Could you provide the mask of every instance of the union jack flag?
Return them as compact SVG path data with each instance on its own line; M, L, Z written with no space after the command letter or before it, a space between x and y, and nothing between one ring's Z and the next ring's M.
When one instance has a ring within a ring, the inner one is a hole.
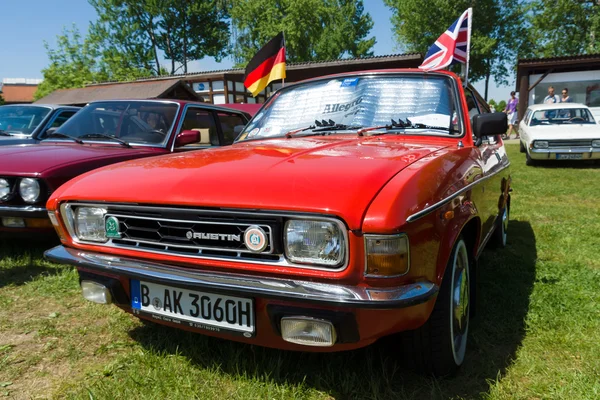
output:
M442 34L430 48L427 53L423 62L418 68L428 71L443 69L453 64L460 63L466 64L468 60L470 33L471 9L469 8L451 25L449 29Z

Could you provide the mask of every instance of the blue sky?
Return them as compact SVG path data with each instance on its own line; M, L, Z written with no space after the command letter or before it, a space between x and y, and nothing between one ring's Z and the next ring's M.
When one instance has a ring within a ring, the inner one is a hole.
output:
M41 71L48 63L44 40L54 47L56 36L60 34L64 27L70 27L74 23L84 35L90 22L96 19L95 11L86 0L20 0L18 1L3 1L0 7L0 14L2 22L2 31L0 35L0 78L43 78ZM390 19L391 11L383 5L383 0L364 0L365 10L370 13L374 21L374 27L371 33L378 39L374 49L375 55L395 54L400 51L394 39ZM212 59L204 59L193 63L189 68L190 72L230 68L233 62L227 58L219 64ZM514 88L514 81L510 87L496 87L493 81L490 85L490 97L499 100L509 97L508 93ZM483 85L481 81L474 86L483 94ZM448 27L440 26L440 34Z

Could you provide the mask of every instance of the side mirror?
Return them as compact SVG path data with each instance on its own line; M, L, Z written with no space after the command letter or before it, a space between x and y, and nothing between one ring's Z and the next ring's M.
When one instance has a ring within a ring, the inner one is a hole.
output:
M196 130L182 130L177 136L175 140L175 147L179 147L184 146L189 144L198 143L200 140L200 132Z
M236 125L234 128L234 132L237 137L243 130L245 126L246 125Z
M473 116L472 121L472 127L474 136L478 139L477 142L480 143L482 138L488 136L492 136L504 134L507 131L508 127L507 115L502 112L496 112L494 113L486 113Z
M55 132L58 128L56 127L52 127L48 129L44 132L43 137L46 137L50 135Z

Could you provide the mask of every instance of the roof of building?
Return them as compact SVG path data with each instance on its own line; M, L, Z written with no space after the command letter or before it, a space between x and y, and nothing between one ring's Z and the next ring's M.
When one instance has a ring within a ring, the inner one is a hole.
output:
M577 55L574 55L555 57L540 58L518 59L518 65L528 65L553 64L557 64L577 62L587 62L596 60L600 60L600 54L581 54Z
M101 85L95 85L74 89L59 89L40 99L35 103L74 104L86 104L92 101L105 100L130 99L141 99L164 98L172 97L175 92L182 94L190 100L202 101L185 82L180 79L172 78L170 79L157 80L142 82L136 82L116 83Z
M0 94L6 103L29 103L33 102L35 93L37 89L37 85L15 84L3 84L0 88Z
M30 78L3 78L1 83L4 84L16 84L35 85L39 85L43 80L44 79Z

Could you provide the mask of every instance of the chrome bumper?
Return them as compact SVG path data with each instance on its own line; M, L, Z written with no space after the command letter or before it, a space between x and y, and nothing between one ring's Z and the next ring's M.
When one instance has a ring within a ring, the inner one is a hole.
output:
M531 158L537 160L556 160L556 154L582 154L582 160L596 159L600 159L600 148L592 147L553 147L543 149L537 148L533 148L529 149Z
M337 284L246 275L222 272L202 271L194 271L164 264L153 263L131 258L118 257L57 246L45 252L45 257L55 262L128 277L158 282L166 285L196 287L211 291L288 301L295 301L342 307L385 309L407 307L423 303L434 297L438 291L438 286L430 282L419 282L391 288L369 288Z
M7 217L37 218L48 218L46 207L25 206L0 206L0 216Z

